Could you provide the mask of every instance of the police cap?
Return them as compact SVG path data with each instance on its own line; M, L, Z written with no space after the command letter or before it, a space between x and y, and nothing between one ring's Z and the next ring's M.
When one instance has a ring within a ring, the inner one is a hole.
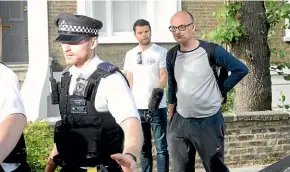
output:
M56 39L56 41L61 42L77 42L92 36L97 38L99 30L101 29L103 25L101 21L82 15L75 15L68 13L62 13L57 16L56 21L56 25L58 28L58 32L59 36Z

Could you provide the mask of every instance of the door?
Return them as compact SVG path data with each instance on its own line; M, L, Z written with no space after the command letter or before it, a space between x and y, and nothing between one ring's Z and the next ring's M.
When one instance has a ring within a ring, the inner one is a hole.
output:
M8 63L28 63L28 45L27 10L27 1L0 1L0 14L2 21L2 61Z

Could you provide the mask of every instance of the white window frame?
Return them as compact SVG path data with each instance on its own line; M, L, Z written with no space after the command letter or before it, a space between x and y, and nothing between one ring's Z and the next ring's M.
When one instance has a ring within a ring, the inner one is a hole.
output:
M112 1L118 1L116 0L106 0L106 20L111 22L107 22L107 30L104 32L100 32L99 40L99 44L103 44L124 43L137 43L137 41L134 35L133 31L129 32L113 32L112 21L113 14L112 11L112 4L111 6ZM150 22L152 33L152 37L151 41L157 43L174 43L175 41L171 33L168 29L163 31L160 33L154 31L156 27L151 23L154 23L154 18L155 20L153 13L151 12L154 8L154 4L153 2L157 0L147 0L147 9L148 15L149 15L147 20ZM89 16L93 17L92 14L92 5L91 5L93 0L78 0L77 3L77 10L78 14L86 15ZM169 25L169 21L171 16L176 12L181 10L181 0L165 0L166 4L167 2L166 10L168 14L166 14L168 22L168 27Z
M286 42L290 42L290 29L285 29L285 36L283 37L283 41ZM286 25L287 24L290 22L287 18L285 21ZM290 3L290 0L288 0L288 3Z

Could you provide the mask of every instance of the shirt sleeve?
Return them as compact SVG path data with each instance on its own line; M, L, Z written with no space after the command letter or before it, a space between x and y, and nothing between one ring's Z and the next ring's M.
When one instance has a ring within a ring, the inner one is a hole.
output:
M165 51L161 53L159 63L159 68L166 68L166 56L167 52Z
M224 83L224 88L225 92L228 92L248 74L248 69L246 65L237 58L232 55L222 47L221 46L217 46L215 50L216 62L218 64L226 68L228 72L229 70L231 73Z
M166 63L167 70L168 74L168 103L171 104L175 104L177 100L176 95L177 85L174 74L174 68L171 62L173 50L171 48L171 51L167 52Z
M132 61L131 63L132 60L130 56L130 54L131 53L127 52L125 57L124 68L125 71L132 72Z
M140 119L134 99L132 93L129 88L127 83L123 76L119 73L117 73L109 76L104 80L105 96L107 103L108 109L119 125L121 123L125 120L132 117L136 117L136 118Z
M24 110L24 106L23 104L21 94L20 96L19 81L17 75L11 72L11 76L10 74L5 77L5 82L0 84L3 84L4 86L2 92L4 93L0 96L4 99L0 101L3 101L2 105L0 105L0 113L1 117L7 116L8 115L17 113L21 114L25 114Z

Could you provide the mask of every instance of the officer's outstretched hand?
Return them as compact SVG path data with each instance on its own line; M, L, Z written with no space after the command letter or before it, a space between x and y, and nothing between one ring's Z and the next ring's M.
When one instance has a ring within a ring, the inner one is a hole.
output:
M122 170L125 172L138 172L137 162L135 161L134 160L130 155L123 154L117 153L119 154L115 154L111 155L111 158L115 160L119 165L121 165Z

